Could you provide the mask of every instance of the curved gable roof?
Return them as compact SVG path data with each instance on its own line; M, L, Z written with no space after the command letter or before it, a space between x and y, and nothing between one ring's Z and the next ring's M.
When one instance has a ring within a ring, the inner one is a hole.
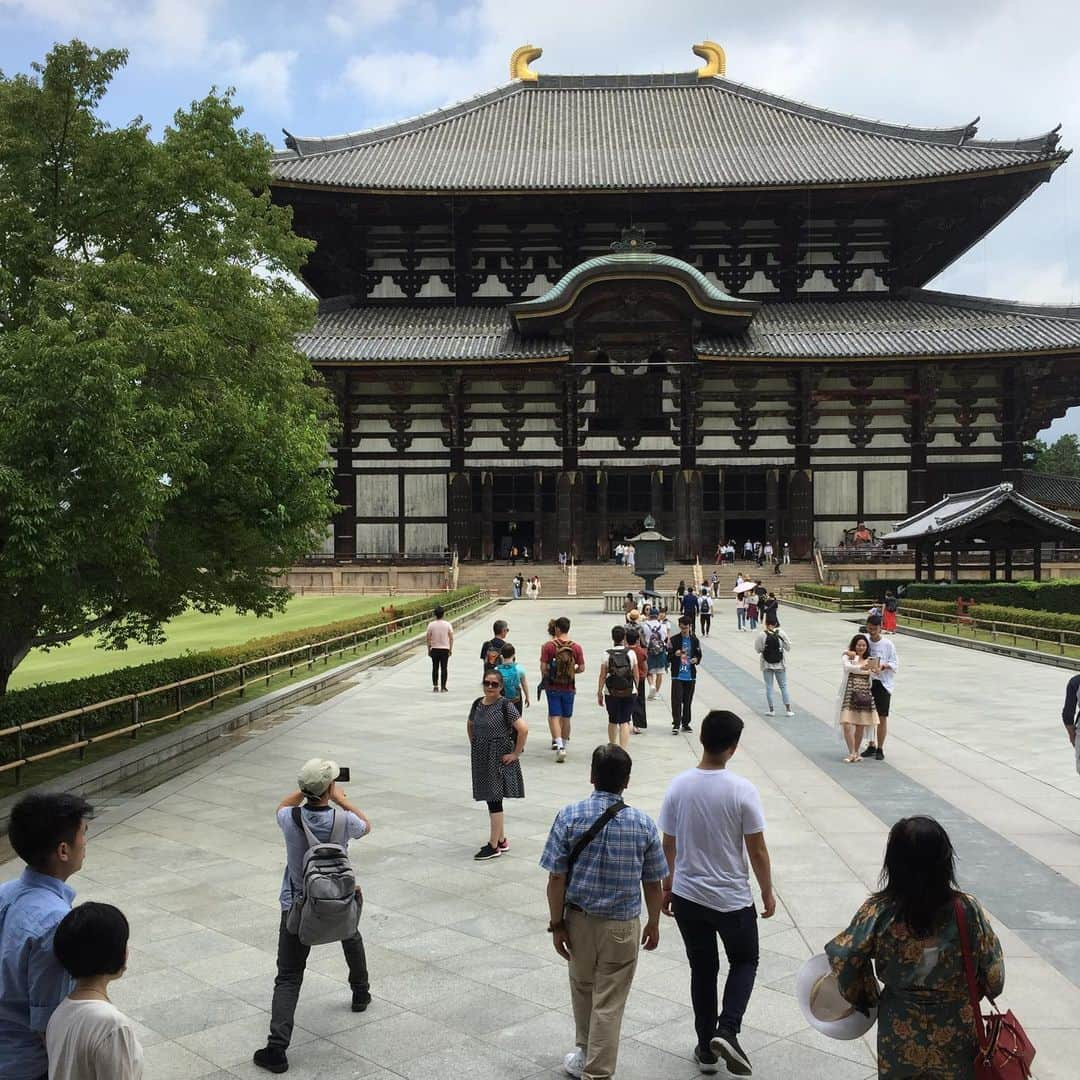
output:
M975 122L941 130L884 123L807 105L717 76L704 79L687 73L672 75L602 76L541 76L535 84L516 81L460 103L403 122L331 138L286 137L288 150L275 154L273 166L278 183L396 191L482 191L725 188L900 182L1061 163L1068 154L1057 150L1057 132L1012 142L977 140Z

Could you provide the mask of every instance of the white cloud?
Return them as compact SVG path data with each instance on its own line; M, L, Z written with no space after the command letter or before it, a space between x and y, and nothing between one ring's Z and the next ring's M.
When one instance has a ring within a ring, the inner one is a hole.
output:
M376 109L414 110L431 105L443 104L468 94L460 88L476 86L476 72L468 61L439 56L426 52L378 52L353 56L346 64L341 80L344 88L363 95Z
M393 23L411 6L409 0L336 0L326 17L328 28L339 36L349 37L361 31L369 31Z
M260 105L283 112L289 104L292 72L298 53L294 50L271 51L267 50L237 62L226 70L228 80L236 86L242 101L246 94L257 99Z

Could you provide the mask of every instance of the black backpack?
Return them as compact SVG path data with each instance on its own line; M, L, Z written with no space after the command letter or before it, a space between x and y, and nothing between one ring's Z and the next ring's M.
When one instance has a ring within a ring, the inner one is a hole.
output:
M607 654L608 658L605 687L609 696L617 698L624 698L632 695L634 682L631 670L630 654L627 649L608 649Z
M778 632L766 630L762 655L764 660L768 663L772 664L781 663L783 660L783 646Z

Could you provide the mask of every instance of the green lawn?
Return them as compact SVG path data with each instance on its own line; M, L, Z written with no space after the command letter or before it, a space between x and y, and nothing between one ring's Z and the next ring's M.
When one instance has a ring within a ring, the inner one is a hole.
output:
M346 619L377 610L389 601L387 596L297 596L292 599L284 612L271 618L259 618L230 611L212 617L191 611L172 621L167 628L168 642L159 646L131 645L124 651L97 649L95 638L82 638L49 652L34 651L14 672L9 685L13 688L44 682L62 681L204 649L245 642L251 639Z

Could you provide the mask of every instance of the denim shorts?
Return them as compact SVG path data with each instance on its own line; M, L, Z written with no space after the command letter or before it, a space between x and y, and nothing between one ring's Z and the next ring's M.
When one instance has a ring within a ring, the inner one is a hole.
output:
M548 706L548 715L568 718L573 716L575 690L554 690L547 687L546 694Z

